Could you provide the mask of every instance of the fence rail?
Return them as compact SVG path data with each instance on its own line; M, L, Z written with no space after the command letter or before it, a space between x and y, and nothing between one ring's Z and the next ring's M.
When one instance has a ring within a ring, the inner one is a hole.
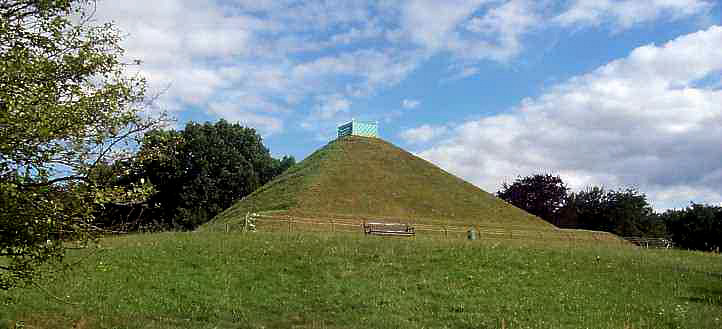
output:
M674 247L674 243L670 239L664 238L657 238L635 237L623 237L623 239L643 248L650 248L669 249Z
M608 243L628 245L633 241L626 240L605 232L565 229L533 230L525 230L519 227L504 228L496 226L472 225L454 225L420 224L408 223L415 231L419 235L442 237L448 239L466 238L469 230L474 230L479 239L501 239L547 241L589 242L600 241ZM379 219L372 220L343 218L314 218L310 216L291 216L283 214L251 214L249 218L253 221L256 230L265 231L289 231L342 232L364 234L364 223L384 221ZM237 231L240 224L226 224L226 231Z

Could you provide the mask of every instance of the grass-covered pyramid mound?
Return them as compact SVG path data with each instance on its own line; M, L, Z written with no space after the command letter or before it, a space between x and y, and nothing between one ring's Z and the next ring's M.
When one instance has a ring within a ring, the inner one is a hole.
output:
M318 218L394 219L417 223L463 225L473 224L501 226L526 227L533 229L553 229L550 224L513 206L424 160L380 139L351 136L331 142L253 193L218 215L204 227L205 229L239 223L248 212L280 211L287 214Z

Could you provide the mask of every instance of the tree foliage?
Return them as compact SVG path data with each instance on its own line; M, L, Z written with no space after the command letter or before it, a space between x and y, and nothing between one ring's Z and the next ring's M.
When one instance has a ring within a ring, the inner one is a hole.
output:
M692 204L688 207L681 210L670 210L661 215L667 226L672 239L677 246L684 248L708 251L720 251L722 248L722 207L699 204Z
M145 80L127 76L122 60L123 51L119 46L119 32L110 24L91 24L90 1L52 0L5 0L0 2L0 208L0 288L8 288L23 280L32 278L38 265L50 260L61 258L63 253L61 239L88 240L91 232L94 206L98 203L121 202L140 197L148 190L139 185L128 186L132 191L113 188L93 173L105 163L130 156L122 147L134 137L158 124L159 120L142 118L139 114L145 103Z
M209 123L201 124L190 122L183 131L167 130L156 130L146 135L142 143L140 154L154 154L137 165L127 164L129 175L122 184L146 178L152 183L156 191L146 204L118 210L115 214L105 214L115 222L109 224L120 224L125 229L136 229L142 226L149 226L153 228L192 229L209 220L236 201L249 194L295 163L294 157L285 157L281 160L272 158L268 150L255 130L221 120L214 124ZM132 214L127 217L120 214ZM142 214L139 206L144 208Z
M498 197L547 221L554 224L559 210L562 208L566 199L568 188L559 176L555 176L548 174L535 174L535 175L517 178L511 185L504 183L501 190L496 193Z
M590 187L585 190L570 194L568 204L575 214L577 227L587 229L611 232L623 236L664 236L666 231L663 222L654 212L647 200L646 195L634 188L628 188L616 190L605 190L600 187Z
M601 187L593 186L575 193L568 193L568 189L563 181L559 176L537 174L532 176L520 177L510 185L505 183L497 194L501 198L559 227L578 228L611 232L623 236L666 236L666 228L662 218L654 212L647 200L646 195L634 188L627 188L616 190L606 190Z

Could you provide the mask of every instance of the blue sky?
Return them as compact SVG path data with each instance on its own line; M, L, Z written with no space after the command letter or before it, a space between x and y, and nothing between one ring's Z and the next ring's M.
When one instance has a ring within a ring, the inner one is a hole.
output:
M706 0L579 0L558 1L494 0L398 1L273 1L251 0L198 1L193 0L123 1L101 1L96 16L99 21L113 20L125 34L126 57L144 61L138 72L148 78L152 92L162 92L153 111L166 110L178 119L179 128L189 121L215 121L220 118L257 128L275 156L289 154L301 159L334 138L336 125L354 118L379 121L382 137L491 192L517 176L541 172L560 174L574 190L598 184L611 188L635 186L647 194L657 209L686 206L691 201L718 204L722 201L722 25L720 3Z

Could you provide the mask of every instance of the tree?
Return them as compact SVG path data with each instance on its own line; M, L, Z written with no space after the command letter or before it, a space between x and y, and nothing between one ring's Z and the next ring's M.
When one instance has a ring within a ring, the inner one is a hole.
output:
M625 236L664 236L666 231L663 223L659 217L655 215L644 194L634 188L630 188L607 191L600 187L590 187L582 191L570 194L570 199L575 200L569 204L574 207L579 227L585 229L606 231Z
M644 226L650 226L654 213L646 198L646 195L642 193L635 188L627 188L614 191L609 191L607 195L607 215L608 221L612 227L610 231L621 236L649 236L652 232L645 231Z
M576 214L579 227L584 229L595 230L612 231L613 227L606 214L609 205L607 201L607 192L601 187L593 186L595 187L588 187L584 190L575 193L571 193L569 198L575 201L569 205L573 207Z
M719 251L722 247L722 207L692 203L688 208L680 210L670 210L661 215L662 218L667 224L668 229L672 239L677 246L684 248L708 251Z
M158 130L148 133L142 143L140 153L157 154L157 157L147 159L135 166L129 163L128 177L121 183L125 184L146 178L154 185L156 192L148 201L142 214L135 206L124 210L127 214L134 213L134 221L129 223L121 218L110 224L122 223L125 229L134 229L140 226L152 226L156 228L193 229L206 222L241 198L249 194L295 163L294 157L285 157L281 160L273 158L254 129L220 120L214 124L209 123L201 124L190 122L183 131L167 130ZM119 219L119 214L106 214L109 219Z
M159 124L159 119L143 119L140 114L145 104L145 80L126 75L118 31L110 24L91 24L91 1L71 0L5 0L0 2L0 208L0 288L6 289L36 276L38 264L62 258L64 250L61 240L71 239L85 241L93 235L93 209L99 203L136 201L147 191L146 186L132 185L128 191L111 187L95 172L103 165L118 159L131 157L127 148L134 138Z
M292 156L283 156L283 158L279 160L280 159L274 159L273 168L273 177L277 176L281 174L287 170L289 168L296 164L296 159Z
M553 224L557 224L556 219L558 212L564 204L567 194L568 189L560 177L547 174L535 174L535 175L523 177L518 177L511 185L504 183L501 190L496 193L498 197L543 219Z

